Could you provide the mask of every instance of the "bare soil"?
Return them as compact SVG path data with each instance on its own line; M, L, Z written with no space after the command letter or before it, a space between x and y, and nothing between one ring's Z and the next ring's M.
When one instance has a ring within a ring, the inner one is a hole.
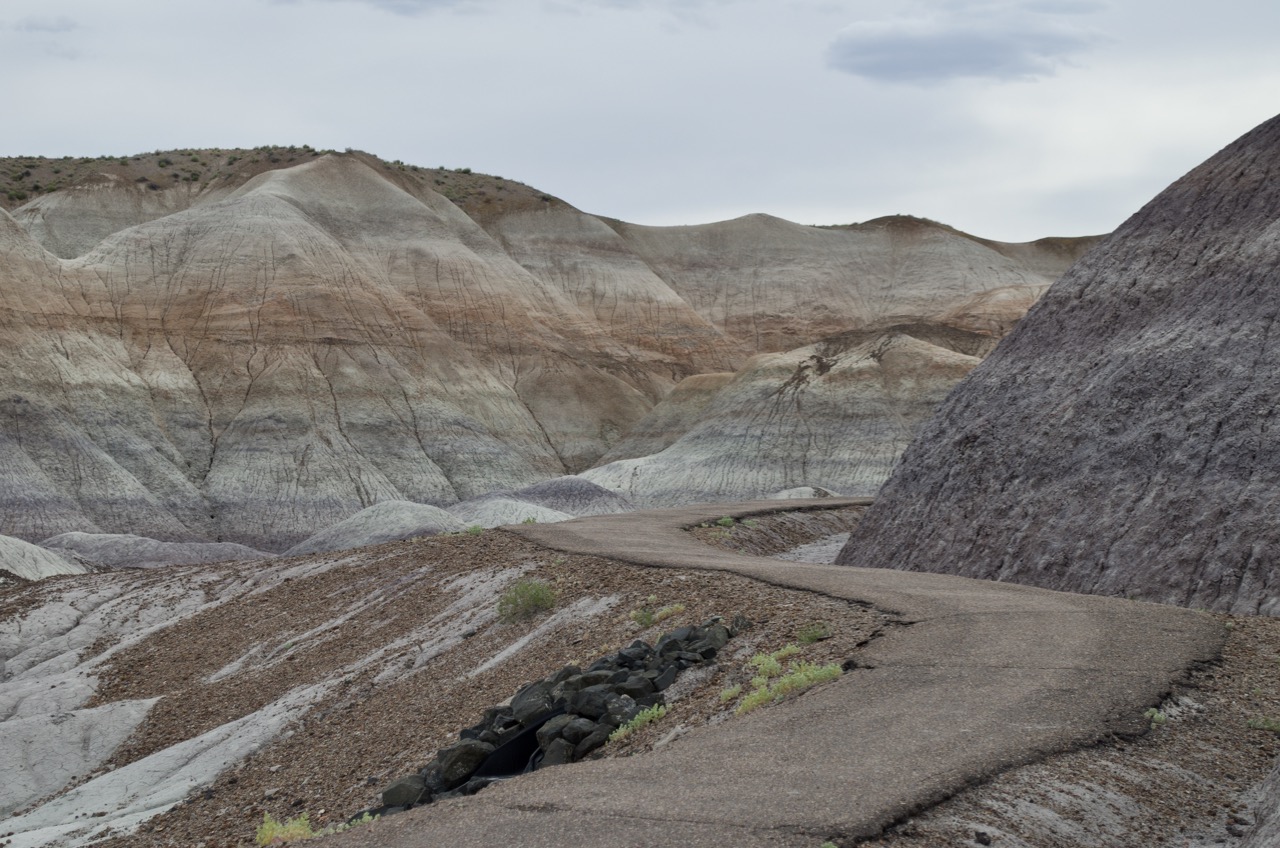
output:
M886 623L875 611L730 575L643 568L591 557L556 555L499 530L483 534L394 543L362 550L351 564L306 576L183 621L112 658L95 703L160 695L161 701L109 764L112 769L256 710L291 689L323 679L441 611L457 594L423 591L448 579L516 567L555 586L560 610L583 598L618 597L609 613L567 623L494 668L473 677L469 673L546 619L490 624L432 660L421 671L388 684L377 684L373 671L355 674L319 703L283 737L220 777L201 793L144 825L139 832L102 843L109 846L250 846L265 813L281 820L307 812L314 826L333 824L379 802L378 792L395 779L418 770L462 728L478 721L485 708L508 699L519 687L572 663L587 663L638 638L654 641L665 630L717 616L744 615L753 626L726 647L719 664L676 683L668 716L624 742L606 745L605 756L624 756L647 750L674 731L711 721L732 720L732 703L721 703L721 690L749 678L745 663L756 651L772 651L797 640L802 630L817 621L826 623L832 638L804 646L803 658L815 662L842 662ZM353 598L390 589L395 597L316 636L315 631L347 613ZM255 649L286 655L209 683L209 677ZM631 611L679 604L685 609L645 630L632 620ZM253 566L228 567L227 582L245 579ZM202 591L215 595L220 587L206 583ZM267 567L288 568L288 560Z

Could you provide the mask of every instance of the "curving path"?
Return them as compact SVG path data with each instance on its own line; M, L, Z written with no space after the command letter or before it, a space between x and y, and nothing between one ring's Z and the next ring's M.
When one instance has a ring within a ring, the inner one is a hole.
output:
M866 666L794 700L691 733L653 754L544 770L469 798L439 803L333 838L332 844L347 846L568 846L800 846L816 848L827 839L843 845L879 833L885 826L1004 769L1118 734L1142 732L1144 709L1157 703L1190 665L1215 658L1222 644L1222 627L1207 615L1176 608L923 573L784 562L724 552L698 543L683 528L722 516L850 505L867 501L824 499L726 504L585 518L559 524L506 528L550 548L652 566L723 570L786 586L869 604L898 614L903 625L890 628L858 656Z

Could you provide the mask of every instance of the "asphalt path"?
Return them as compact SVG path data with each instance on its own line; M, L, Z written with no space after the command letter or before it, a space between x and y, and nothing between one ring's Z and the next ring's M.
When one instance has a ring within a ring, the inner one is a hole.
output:
M806 564L739 555L701 544L683 529L715 518L867 503L849 499L722 504L584 518L564 523L505 528L549 548L658 567L724 570L774 584L867 604L895 614L898 622L858 654L859 668L798 698L710 727L695 729L657 752L547 769L491 788L476 796L433 804L330 838L334 846L547 846L808 846L850 844L1001 771L1057 753L1144 731L1144 716L1194 664L1215 659L1226 634L1213 617L1179 608L954 577L877 568Z

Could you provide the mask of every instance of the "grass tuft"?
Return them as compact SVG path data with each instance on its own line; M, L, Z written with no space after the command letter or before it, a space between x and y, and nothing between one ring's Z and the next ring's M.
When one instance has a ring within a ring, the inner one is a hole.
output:
M666 714L667 710L665 705L658 704L640 711L634 718L620 726L609 735L609 742L617 742L625 739L637 730L659 720Z
M789 665L784 675L782 661L801 653L796 645L788 645L771 654L755 654L747 664L759 672L751 681L752 691L743 698L735 709L735 714L742 715L767 704L777 702L821 683L836 679L843 673L840 665L834 663L822 666L799 660ZM724 704L737 697L741 691L741 685L722 692L721 700Z
M517 581L503 593L498 602L498 617L506 623L531 618L554 607L557 599L556 592L551 585L541 580L529 578Z
M631 620L643 628L647 628L685 611L686 607L681 602L653 609L653 605L657 603L657 595L651 595L647 600L647 604L632 611L629 616Z
M833 634L830 625L825 622L819 621L803 626L797 634L797 638L800 643L807 645L811 644L831 638Z

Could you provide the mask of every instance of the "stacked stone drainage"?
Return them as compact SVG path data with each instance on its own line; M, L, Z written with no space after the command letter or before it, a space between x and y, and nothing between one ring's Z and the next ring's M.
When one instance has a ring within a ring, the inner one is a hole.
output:
M418 773L398 780L382 791L383 806L359 813L356 817L394 813L444 798L473 794L491 783L544 767L579 761L601 748L616 729L633 719L643 709L664 703L663 693L685 669L711 661L733 636L749 625L739 615L728 628L717 618L698 626L681 627L661 637L655 647L639 640L614 654L596 660L585 670L573 664L516 692L509 704L490 708L479 723L461 731L458 742L438 751L433 761Z

